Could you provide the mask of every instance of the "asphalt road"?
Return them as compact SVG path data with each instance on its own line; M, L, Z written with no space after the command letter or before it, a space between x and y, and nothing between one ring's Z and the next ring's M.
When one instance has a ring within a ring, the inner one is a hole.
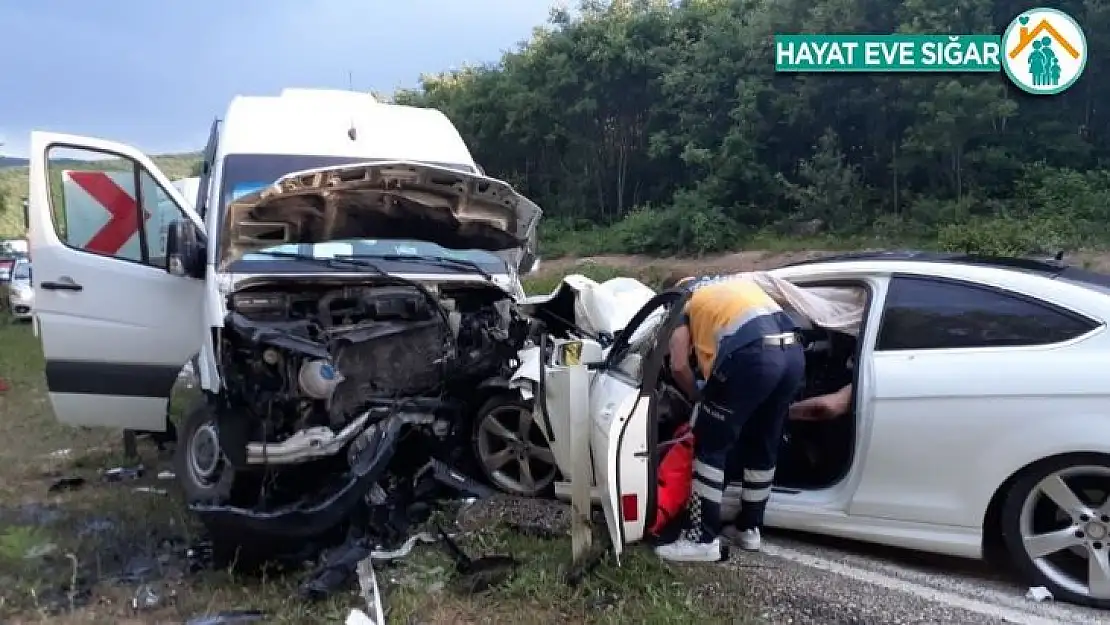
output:
M727 566L742 569L748 597L762 618L772 623L869 625L922 624L967 625L1013 623L1023 625L1110 624L1110 613L1053 601L1038 603L1024 598L1028 588L1015 583L1006 575L980 563L798 534L775 533L765 537L763 553L755 554L734 550Z

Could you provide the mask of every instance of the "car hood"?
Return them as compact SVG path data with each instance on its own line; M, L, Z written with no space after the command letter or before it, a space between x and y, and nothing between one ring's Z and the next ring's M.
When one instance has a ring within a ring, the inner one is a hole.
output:
M480 249L495 252L516 268L530 264L535 255L536 226L543 211L505 182L477 174L410 161L379 162L329 167L290 173L268 187L233 200L225 212L217 260L221 270L247 253L287 243L316 243L344 239L398 238L428 241L451 249Z

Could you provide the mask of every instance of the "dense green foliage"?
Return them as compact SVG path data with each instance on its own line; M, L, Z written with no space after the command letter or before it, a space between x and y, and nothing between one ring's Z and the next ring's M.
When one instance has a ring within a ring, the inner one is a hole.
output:
M1103 226L1110 214L1110 108L1097 105L1110 99L1106 65L1110 52L1110 0L1064 0L1053 5L1073 15L1085 30L1091 52L1084 77L1065 94L1050 97L1025 95L1000 75L850 74L781 75L773 73L773 34L845 32L998 33L1030 3L1011 0L910 0L900 3L872 0L616 0L586 3L577 17L560 11L522 47L493 65L422 78L422 89L396 94L396 101L440 108L456 123L488 173L509 180L544 207L543 253L700 253L754 246L771 238L796 238L849 246L899 242L1000 253L1024 253L1036 248L1099 246L1106 239Z
M0 167L0 238L23 236L24 230L22 200L27 196L28 168L24 167ZM189 176L196 167L200 159L199 153L153 156L154 161L163 172L173 180ZM75 161L53 162L57 167L66 169L119 170L121 166L120 162L115 160L76 162Z

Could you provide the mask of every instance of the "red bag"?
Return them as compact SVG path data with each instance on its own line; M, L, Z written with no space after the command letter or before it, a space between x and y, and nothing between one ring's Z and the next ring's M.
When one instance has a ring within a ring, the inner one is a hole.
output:
M682 439L664 452L657 474L657 507L654 522L649 532L657 537L684 509L689 499L692 487L694 454L694 441L689 424L681 424L674 433L674 438Z

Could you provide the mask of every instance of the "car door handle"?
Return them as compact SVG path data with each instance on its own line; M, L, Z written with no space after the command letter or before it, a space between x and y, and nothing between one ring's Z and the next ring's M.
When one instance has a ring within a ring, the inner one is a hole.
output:
M76 283L70 278L66 276L64 276L55 281L48 281L40 283L40 287L47 290L56 290L79 291L83 290L83 286Z

